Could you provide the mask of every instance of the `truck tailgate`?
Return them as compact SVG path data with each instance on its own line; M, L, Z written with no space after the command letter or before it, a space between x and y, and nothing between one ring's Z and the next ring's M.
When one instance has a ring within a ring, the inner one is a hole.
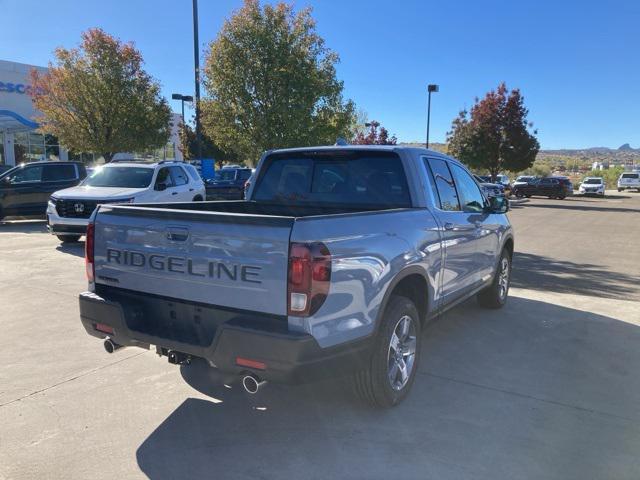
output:
M286 298L289 238L294 219L286 217L215 212L203 212L175 209L128 206L101 206L95 220L95 283L151 294L218 306L285 315L287 310Z

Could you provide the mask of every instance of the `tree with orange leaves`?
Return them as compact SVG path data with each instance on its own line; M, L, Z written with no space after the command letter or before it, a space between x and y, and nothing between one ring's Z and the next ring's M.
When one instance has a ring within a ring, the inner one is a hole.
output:
M51 64L45 74L32 70L31 75L33 104L42 114L39 120L43 132L55 135L65 147L77 152L92 152L103 156L107 164L117 152L136 152L160 147L167 143L169 132L170 109L166 100L160 94L160 85L142 69L143 60L141 54L132 43L124 43L99 29L91 29L83 33L80 47L68 50L63 48L55 49L56 65Z

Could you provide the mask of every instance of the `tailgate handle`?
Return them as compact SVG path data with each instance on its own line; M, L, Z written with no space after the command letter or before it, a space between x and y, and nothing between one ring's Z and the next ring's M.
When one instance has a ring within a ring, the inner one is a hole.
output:
M166 236L168 240L175 241L184 241L188 240L189 232L187 228L174 228L176 227L167 229L167 234Z

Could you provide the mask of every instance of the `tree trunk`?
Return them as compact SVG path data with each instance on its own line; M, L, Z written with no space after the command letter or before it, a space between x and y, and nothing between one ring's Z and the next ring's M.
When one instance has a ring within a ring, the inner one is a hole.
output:
M103 153L102 155L106 164L111 162L114 156L114 154L113 152L109 152L107 153Z

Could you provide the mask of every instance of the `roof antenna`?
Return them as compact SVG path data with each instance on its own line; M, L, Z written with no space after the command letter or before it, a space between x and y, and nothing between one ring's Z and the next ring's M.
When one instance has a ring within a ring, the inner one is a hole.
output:
M334 145L337 146L345 146L349 145L349 144L346 139L342 137L338 137Z

